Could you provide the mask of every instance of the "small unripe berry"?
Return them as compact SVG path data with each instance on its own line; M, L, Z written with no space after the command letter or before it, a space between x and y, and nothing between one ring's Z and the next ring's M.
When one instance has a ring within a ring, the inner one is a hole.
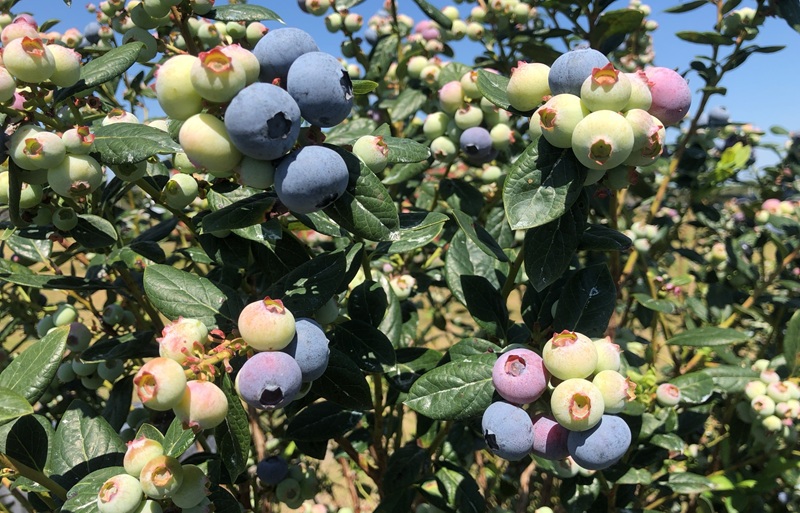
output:
M185 427L197 432L216 427L224 421L228 411L228 403L227 398L223 391L212 382L193 380L187 382L183 397L172 409Z
M585 80L581 88L581 100L590 111L604 110L619 111L626 107L630 99L632 86L627 75L614 68L613 64L609 63L601 68L594 68L591 75Z
M203 352L205 346L208 341L208 330L202 322L196 319L179 317L177 320L165 326L162 332L162 336L156 339L159 344L159 352L160 356L174 360L182 364L187 358L195 352Z
M587 380L574 378L565 380L554 389L551 395L551 411L556 420L563 426L572 431L583 431L591 428L599 422L604 412L604 403L602 394L598 388Z
M635 398L635 383L618 372L613 370L605 370L600 372L593 378L592 382L601 392L603 399L605 413L618 413L622 411L627 403Z
M243 340L252 348L257 351L274 351L282 349L290 343L295 333L295 320L292 312L287 309L281 300L268 298L248 304L242 311L238 319L238 329Z
M102 513L133 513L137 511L143 500L142 489L138 478L125 474L121 474L107 479L100 488L97 499L97 509Z
M677 405L681 399L681 393L678 387L669 383L662 383L657 387L656 394L656 398L659 404L666 407L671 407Z
M162 193L162 197L166 204L173 209L180 210L186 207L198 197L199 191L197 182L192 176L187 174L177 173L172 176L165 186Z
M389 149L383 138L379 136L366 135L359 138L353 145L353 153L359 157L372 172L379 173L388 165L388 159Z
M155 440L150 439L144 436L140 436L127 443L127 448L123 460L123 465L127 473L139 479L142 470L146 464L156 457L164 455L164 450L162 444Z
M134 377L134 382L138 396L146 407L159 411L165 411L174 407L183 398L187 383L183 367L175 361L167 358L159 357L151 360L144 364Z
M156 76L155 89L159 104L169 117L180 120L185 120L196 114L200 113L203 107L202 98L194 89L191 82L191 70L198 57L186 54L172 56L159 67Z
M554 376L563 380L573 378L584 378L593 373L597 363L597 351L592 340L580 333L565 330L562 332L554 335L545 345L542 351L542 355L546 368Z
M59 164L48 169L47 177L51 188L59 195L67 198L76 199L86 196L95 190L102 184L104 176L101 165L92 157L88 155L67 155Z
M539 63L528 63L520 61L515 69L513 68L507 88L508 99L512 107L521 111L528 111L534 109L543 101L544 97L551 94L550 88L548 84L548 74L550 70L549 66Z
M190 464L182 465L183 469L183 484L172 494L171 498L174 505L182 509L191 508L201 503L209 493L210 481L200 467Z
M40 39L25 36L11 41L3 47L3 64L14 77L23 82L40 83L50 78L56 70L55 60L51 51Z
M162 499L171 497L181 486L183 482L184 476L183 468L181 464L176 458L165 455L161 455L153 458L145 464L141 471L139 478L142 489L147 496L154 499Z

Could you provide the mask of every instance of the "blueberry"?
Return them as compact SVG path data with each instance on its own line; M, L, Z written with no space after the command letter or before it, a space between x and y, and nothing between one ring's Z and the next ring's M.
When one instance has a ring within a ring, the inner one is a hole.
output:
M532 403L541 396L547 386L548 374L544 366L542 358L534 352L528 349L521 348L506 352L497 359L493 367L492 378L495 388L504 399L515 404L525 404Z
M580 96L581 87L586 78L590 76L594 68L601 68L610 62L601 52L590 48L583 48L570 51L563 54L554 61L548 76L548 82L552 95L567 93Z
M494 402L486 410L482 418L482 428L486 444L493 453L507 460L516 461L521 459L530 453L534 443L533 428L530 418L525 410L505 402Z
M312 124L324 128L335 126L345 119L349 115L352 108L354 97L352 83L348 73L337 59L331 55L323 52L310 52L302 55L296 59L289 70L287 77L287 90L297 103L303 118Z
M371 28L366 29L364 35L366 41L372 46L373 46L377 43L379 36L378 32L374 28L370 27Z
M257 353L246 361L237 375L235 382L236 389L243 400L253 407L264 410L270 410L284 407L292 401L300 390L302 379L302 372L296 361L286 353L274 351Z
M496 155L496 151L493 147L490 132L482 127L471 127L463 131L460 137L460 147L468 160L473 164L481 164L491 161Z
M630 446L632 438L630 429L626 423L619 417L611 415L603 415L601 421L594 427L585 431L570 431L568 438L568 446L570 454L575 461L582 467L589 470L601 470L607 468L617 462L623 456Z
M84 36L89 43L94 44L98 43L100 39L99 30L100 32L100 27L99 23L95 22L91 22L85 26L84 31Z
M339 154L332 150L321 146L308 146L292 152L277 165L275 176L275 190L279 199L291 211L303 214L314 212L326 207L337 199L346 189L349 176L346 163Z
M708 125L712 127L721 127L727 125L730 119L730 115L727 109L724 106L712 108L707 114L708 118Z
M300 56L308 52L317 52L319 49L312 36L305 31L295 28L289 27L271 30L259 40L253 50L260 64L259 80L263 82L271 82L277 78L281 80L281 83L285 83L289 69L294 61Z
M241 90L233 99L226 110L225 127L232 142L244 155L261 160L270 160L278 158L288 152L296 142L300 129L300 109L292 98L285 90L272 84L254 83Z
M281 351L293 357L301 369L303 382L310 382L319 378L327 368L330 351L328 346L329 341L322 327L314 320L307 318L298 318L296 322L296 332L294 337L287 347Z
M258 477L264 484L271 485L276 485L287 477L289 470L288 464L285 459L279 456L273 456L264 459L257 464L256 471Z
M569 455L567 444L567 439L569 434L569 430L559 424L555 419L550 416L542 414L538 414L532 419L532 423L534 436L532 451L535 454L550 460L561 460L565 458Z

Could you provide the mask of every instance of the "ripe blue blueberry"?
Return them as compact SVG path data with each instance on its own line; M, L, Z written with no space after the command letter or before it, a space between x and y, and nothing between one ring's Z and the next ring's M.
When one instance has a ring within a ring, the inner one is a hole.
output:
M461 149L470 163L477 165L491 161L495 157L497 152L493 147L490 132L482 127L471 127L463 131L459 139Z
M288 476L289 468L286 460L279 456L272 456L262 460L257 464L256 471L258 477L264 484L271 485L276 485Z
M547 386L549 375L544 366L542 358L534 352L528 349L521 348L506 352L497 359L493 367L492 378L494 387L505 400L515 404L525 404L532 403L541 396Z
M262 160L276 159L291 150L298 137L300 129L300 110L296 103L286 91L272 84L254 83L241 90L233 99L226 110L225 119L225 127L231 140L238 150L249 157Z
M623 456L630 446L632 438L630 427L619 417L611 415L603 415L599 423L591 429L584 431L570 431L567 442L570 454L580 466L589 470L601 470L609 467L618 461Z
M100 39L100 34L99 36L100 28L100 24L97 22L91 22L85 26L83 33L84 36L89 43L94 44L98 43Z
M534 438L532 452L535 454L550 460L560 460L566 458L569 454L567 443L568 436L570 431L563 427L551 416L541 414L537 414L532 420Z
M293 152L279 162L275 175L275 190L278 197L285 206L291 211L303 214L314 212L326 207L337 199L346 189L349 177L346 163L340 155L333 150L322 146L307 146Z
M322 327L314 320L307 318L298 318L296 322L296 332L294 337L287 347L281 350L293 357L301 369L303 382L310 382L319 378L327 368L330 351L328 346L329 341Z
M258 41L253 51L260 64L259 80L263 82L272 82L276 79L280 79L281 84L285 84L289 69L294 61L302 54L319 51L318 47L311 35L304 31L296 28L287 27L271 30Z
M236 389L243 400L253 407L264 410L270 410L284 407L292 401L299 391L302 383L302 372L296 361L286 353L274 351L265 351L256 354L246 361L237 375L235 382Z
M296 59L289 70L287 78L287 90L297 103L303 118L313 125L325 128L337 125L349 115L352 108L354 97L352 83L348 72L335 57L324 52L310 52L302 55Z
M534 443L533 428L530 418L525 410L505 402L495 402L488 407L482 416L482 429L487 446L493 453L507 460L516 461L521 459L530 453Z
M563 54L554 61L548 76L548 82L552 95L567 93L580 97L581 87L586 78L590 76L593 68L601 68L610 62L608 58L599 51L589 48L583 48L570 51Z

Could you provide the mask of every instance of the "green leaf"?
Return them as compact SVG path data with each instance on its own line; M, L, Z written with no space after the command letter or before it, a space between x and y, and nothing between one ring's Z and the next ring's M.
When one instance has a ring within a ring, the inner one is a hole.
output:
M698 44L719 45L733 45L735 41L732 36L727 36L714 32L679 31L674 34L675 36L685 41Z
M667 344L681 346L704 347L711 347L723 345L728 345L745 341L750 339L749 335L733 329L708 326L706 327L698 328L680 333L667 340Z
M68 233L73 238L86 249L96 249L105 248L113 245L117 240L117 233L114 227L110 222L103 218L95 215L87 214L82 214L78 216L78 225Z
M163 446L165 441L164 435L154 426L148 423L142 423L136 433L136 438L145 437L158 442Z
M177 458L183 454L195 441L195 433L190 429L184 429L181 422L178 418L174 418L170 424L165 435L162 444L166 455Z
M224 373L220 385L228 401L229 409L224 422L215 428L214 434L220 456L232 482L247 469L247 462L250 450L251 439L248 416L242 405L239 397L235 390L228 373Z
M191 273L179 270L167 265L154 264L147 267L144 272L144 289L148 298L159 311L170 319L176 319L181 316L198 319L209 327L218 325L222 319L232 323L238 318L238 312L230 312L227 303L228 299L224 293L208 279Z
M568 210L581 194L586 172L585 168L576 160L572 150L555 148L542 137L537 144L530 144L512 166L506 178L503 189L504 205L509 222L513 230L526 229L545 224L561 217Z
M142 330L127 334L117 337L99 340L87 349L81 353L81 359L86 362L98 362L113 359L129 359L155 357L159 356L159 350L158 345L154 338L155 332Z
M379 242L376 249L378 253L392 254L405 253L424 246L433 241L439 236L445 223L449 219L446 214L435 212L410 212L399 214L399 229L392 232L389 236L389 241Z
M502 348L493 342L478 338L466 338L458 342L449 349L448 353L452 361L468 359L476 355L482 355L494 353L499 355L502 351Z
M633 295L634 299L640 304L649 310L656 311L667 314L672 314L676 312L676 305L668 299L656 299L645 293L637 293Z
M391 385L404 392L408 392L415 381L422 375L437 366L442 358L442 353L436 350L419 347L403 347L396 350L397 362L394 366L385 368L385 376Z
M504 273L507 265L489 256L470 240L463 231L459 230L453 237L447 252L445 262L445 276L447 283L455 297L464 304L466 304L464 293L461 283L461 275L473 275L485 277L493 286L499 290L505 280Z
M87 90L111 80L121 75L135 63L144 44L140 42L130 42L121 46L113 48L102 55L91 60L82 67L80 80L74 85L58 91L55 96L56 102L60 102L76 94Z
M791 375L794 375L800 364L800 310L797 310L792 316L787 324L785 333L783 337L783 346L785 359Z
M632 242L630 238L616 230L602 225L594 224L590 224L580 236L579 245L579 250L610 251L627 251L632 246Z
M481 494L477 483L467 470L446 460L441 462L442 467L435 474L439 489L443 494L448 504L456 511L466 513L484 513L486 510L485 500Z
M688 12L708 4L708 0L694 0L689 2L683 3L679 5L665 9L663 12L670 13L679 13Z
M688 472L670 473L667 484L675 493L684 494L702 493L713 489L713 484L709 479L704 476Z
M616 302L617 290L608 268L604 262L587 267L576 272L568 281L561 293L553 323L556 332L566 329L579 332L591 337L601 337L605 331Z
M58 290L94 291L108 289L115 289L119 288L111 283L90 279L71 276L55 276L28 274L10 274L0 273L0 282L4 281L10 283L28 287Z
M17 419L23 416L33 414L33 408L26 398L13 390L0 386L0 425L12 420Z
M452 212L458 224L470 240L482 251L488 255L502 262L507 262L508 258L498 243L484 227L477 223L468 215L457 208L453 208Z
M385 185L392 185L404 183L413 178L419 175L430 168L430 162L426 160L420 162L396 165L392 166L382 181Z
M352 80L353 90L354 95L362 95L367 94L371 92L377 88L379 84L377 82L370 80Z
M335 6L337 11L344 9L349 9L364 2L366 0L335 0Z
M525 234L524 247L524 262L525 270L533 287L540 292L560 278L568 268L579 245L579 238L585 225L587 213L583 207L588 203L580 201L573 204L572 208L562 216L546 224L528 229Z
M350 183L346 191L331 205L324 209L325 213L342 227L355 235L371 241L378 241L385 240L389 233L399 227L399 217L394 201L384 186L374 173L356 157L352 154L337 147L329 147L342 156L347 164L350 175Z
M66 343L69 332L69 326L63 326L52 331L40 340L31 345L15 358L0 374L0 386L23 397L31 404L37 402L53 381L66 349Z
M273 298L280 298L286 307L298 317L311 315L320 308L336 293L346 269L346 254L343 250L330 253L323 253L295 268L268 289L266 295Z
M399 43L399 35L392 34L380 39L370 53L369 60L364 79L372 81L381 82L388 71L391 64L396 57Z
M334 145L346 145L351 144L361 136L371 134L375 130L376 124L374 121L368 118L355 118L357 119L347 120L332 128L325 134L325 142Z
M460 81L463 75L473 70L472 67L466 65L455 61L451 61L444 64L441 69L437 81L440 88L447 83L454 81Z
M45 471L52 449L55 432L49 419L43 416L34 414L21 417L14 421L0 427L0 452L35 470ZM1 403L5 406L5 400Z
M383 481L385 494L395 494L400 490L406 489L419 481L423 476L426 468L429 462L429 456L426 450L418 446L414 442L410 442L395 451L389 458L385 475Z
M387 101L382 102L382 106L389 108L390 115L393 122L401 121L415 114L424 106L427 101L427 96L421 91L416 89L408 88L400 93L397 98L391 100L391 107L384 105Z
M701 373L711 377L717 390L724 393L737 393L743 391L748 382L758 379L759 373L754 370L731 365L721 365L714 367L709 367L702 370Z
M681 400L693 404L698 404L707 400L712 394L714 387L714 381L710 376L702 372L698 371L682 375L670 380L670 383L678 387L681 393Z
M126 421L131 408L134 389L133 382L133 375L129 374L114 382L101 414L109 423L114 430L119 432Z
M94 141L93 150L100 154L100 160L106 164L119 164L139 162L157 154L169 154L182 151L181 146L173 141L169 134L157 128L143 124L131 123L116 123L94 128Z
M492 103L498 107L513 112L517 112L511 106L507 94L507 87L509 82L509 78L499 74L487 71L483 69L478 69L478 75L477 86L482 95Z
M360 366L365 372L383 373L383 366L391 366L395 364L396 360L393 346L386 336L376 328L366 323L354 320L350 320L336 325L329 335L331 346L346 354Z
M342 436L356 426L364 416L363 412L344 408L331 402L324 401L307 406L291 419L286 429L286 436L291 439L299 441L324 441Z
M596 48L601 46L603 42L616 35L624 35L635 31L641 27L644 17L644 13L637 9L621 9L617 10L603 12L600 16L596 26L592 33L592 47Z
M97 470L116 465L121 465L125 451L125 445L117 434L104 418L95 413L89 405L75 398L63 415L55 433L51 465L52 477L66 488L70 488L85 476ZM95 499L97 493L95 488Z
M437 8L424 0L414 0L421 10L430 18L442 27L449 30L452 26L452 21Z
M353 320L361 321L376 327L378 327L385 316L388 306L388 299L384 290L380 284L371 280L366 280L351 291L347 303L347 309L349 317Z
M314 382L313 390L323 398L338 404L344 408L357 409L369 409L372 405L369 385L360 368L351 358L335 348L330 348L330 354L328 364L324 374Z
M630 468L624 475L616 480L614 484L626 485L624 484L630 485L643 484L648 485L652 483L652 474L645 469L640 469Z
M507 326L509 322L507 307L499 291L485 277L469 275L462 275L461 280L461 285L464 292L467 308L473 318L480 327L491 335L505 340L507 336Z
M388 159L389 163L413 163L423 161L429 158L430 154L429 147L420 143L410 139L387 136L383 136L383 140L388 147Z
M494 387L492 383L492 368L497 356L492 354L474 356L440 366L426 373L414 383L405 402L408 407L426 416L436 420L462 420L479 415L491 404Z
M224 22L233 21L257 22L264 21L272 21L285 22L273 11L260 5L236 4L222 5L210 11L204 17Z
M795 31L800 32L800 0L783 0L774 4L778 15L786 21Z
M656 446L672 452L678 452L682 453L686 444L680 437L673 433L668 433L666 434L656 434L650 439L650 443Z
M120 466L111 467L98 469L85 476L70 489L67 495L67 500L62 507L60 511L63 513L99 513L97 506L97 499L99 490L103 483L112 477L126 473L124 467Z
M265 217L275 203L275 197L267 193L260 193L234 202L203 217L202 222L203 232L212 232L220 230L230 230L249 227L265 222Z

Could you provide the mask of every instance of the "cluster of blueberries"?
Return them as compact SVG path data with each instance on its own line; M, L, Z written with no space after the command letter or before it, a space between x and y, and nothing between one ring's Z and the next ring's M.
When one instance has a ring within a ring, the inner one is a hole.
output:
M156 79L156 93L160 104L170 118L184 120L178 138L187 158L195 166L217 176L225 176L232 172L256 177L261 188L274 187L280 201L292 212L309 213L322 209L337 199L345 191L349 176L346 162L336 151L324 146L312 145L293 150L300 134L302 120L321 128L334 127L350 114L354 97L352 82L346 70L334 56L320 51L312 37L304 31L294 28L282 28L270 31L260 39L251 52L238 45L220 46L196 56L178 55L169 58L159 69ZM224 121L212 113L214 105L224 107Z
M292 509L297 509L307 500L313 499L319 490L319 482L315 470L311 467L304 468L296 464L291 465L281 456L271 456L260 461L256 467L256 475L263 484L274 488L275 498ZM327 513L327 507L322 510Z
M608 338L593 340L580 333L565 331L553 336L544 346L541 356L528 348L516 348L504 352L493 366L492 383L503 401L494 402L483 412L482 425L485 442L492 453L514 462L532 454L551 460L562 460L569 457L586 470L599 470L609 467L621 459L631 444L631 430L623 419L613 414L621 412L627 403L635 398L635 384L620 373L620 348ZM549 390L549 408L522 408L528 404L534 403Z
M768 360L757 360L752 368L759 372L759 378L748 383L745 388L745 396L749 401L740 402L737 406L737 411L740 417L745 421L752 424L752 435L756 441L766 446L770 446L782 442L789 446L796 445L798 437L797 425L800 420L800 388L794 381L782 379L777 371L770 367Z

